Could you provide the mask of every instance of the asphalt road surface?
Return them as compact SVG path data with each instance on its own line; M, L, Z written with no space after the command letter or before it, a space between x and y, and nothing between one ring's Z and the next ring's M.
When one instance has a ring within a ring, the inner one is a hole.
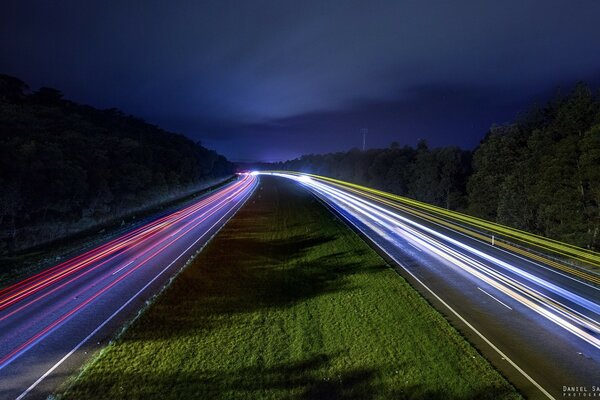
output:
M485 354L489 360L529 398L551 398L600 396L600 290L597 285L550 266L465 235L459 232L399 210L360 191L348 189L314 177L281 173L272 174L295 180L309 190L341 216L389 259L396 263L399 271Z
M91 352L105 345L126 320L133 318L152 296L156 294L247 200L257 185L257 177L245 175L185 208L151 222L98 247L0 291L0 399L44 398L85 362Z

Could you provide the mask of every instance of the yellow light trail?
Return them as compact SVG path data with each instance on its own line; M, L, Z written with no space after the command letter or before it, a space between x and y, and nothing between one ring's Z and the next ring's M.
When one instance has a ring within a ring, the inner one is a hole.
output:
M357 196L337 188L330 183L324 183L316 179L283 173L275 172L274 175L295 179L313 190L333 200L336 204L340 205L363 223L372 228L379 236L395 244L394 238L386 233L399 229L402 237L411 241L421 248L447 261L451 265L482 281L517 302L549 320L600 350L600 324L596 318L578 311L567 303L571 303L576 307L581 307L597 317L600 307L594 302L568 290L536 276L516 266L486 254L470 246L393 212L366 199L363 195ZM514 274L551 292L561 300L552 297L522 281L516 279L509 274ZM476 259L469 254L484 258L488 261L503 268L505 272L491 267ZM449 244L460 247L461 251L451 248ZM382 230L375 225L381 226Z
M385 205L417 217L462 233L466 235L550 266L594 284L600 285L600 276L594 271L587 271L552 259L504 241L506 239L528 246L541 249L556 255L565 257L582 262L592 267L600 267L600 253L589 250L513 228L454 211L448 210L422 202L378 190L328 177L289 171L271 171L273 172L290 174L298 176L309 176L313 179L331 184L349 191L369 198ZM488 236L477 230L483 230L489 232Z

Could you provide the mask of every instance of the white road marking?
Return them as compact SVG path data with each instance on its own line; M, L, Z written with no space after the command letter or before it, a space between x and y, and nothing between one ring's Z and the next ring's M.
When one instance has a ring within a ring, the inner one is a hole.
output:
M519 372L545 395L549 399L555 400L555 398L521 368L496 346L447 303L431 289L420 279L401 263L392 255L380 245L372 239L358 226L346 216L342 212L338 213L347 221L366 236L374 244L379 248L410 275L424 288L442 304L483 340L504 359L507 361Z
M168 236L170 237L174 236L182 230L184 228L180 228L174 232Z
M555 268L541 264L534 260L509 251L497 246L492 246L495 249L509 255L520 259L551 272L585 285L594 290L600 291L600 287L594 285L571 275L565 273ZM487 246L491 246L488 241L483 241L474 237L448 227L441 224L416 215L408 211L400 211L402 212L416 218L450 231L456 234L480 243ZM340 190L347 192L349 188L344 186ZM340 188L340 184L335 184ZM281 175L282 176L287 178L287 176ZM381 203L376 200L376 202Z
M498 302L507 308L511 310L512 310L512 308L492 295L486 291L479 287L476 288L478 289L482 292Z
M113 276L128 266L132 264L135 260L133 260L131 261L117 270L112 273L111 275L113 275Z
M169 265L159 272L156 276L137 292L111 315L62 358L47 371L22 393L15 400L21 400L28 394L57 368L69 357L74 353L109 322L138 296L157 279L186 253L190 249L194 246L209 232L217 225L233 210L237 208L239 210L254 191L255 188L249 192L247 198L240 203L239 207L234 207L227 212L189 246L174 260Z
M422 252L422 250L416 246L407 241L406 243L412 247L420 252Z

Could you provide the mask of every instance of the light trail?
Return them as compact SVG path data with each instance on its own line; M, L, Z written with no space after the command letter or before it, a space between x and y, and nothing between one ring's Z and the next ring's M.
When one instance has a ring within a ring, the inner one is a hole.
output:
M519 254L530 260L536 260L540 266L549 266L555 270L560 270L568 276L575 276L600 287L600 253L589 250L495 223L404 197L359 185L323 176L284 171L274 171L290 175L307 177L356 194L392 208L463 234L506 250L514 254ZM560 258L577 261L596 268L596 273L564 263L545 255L547 253L552 254ZM544 254L537 252L530 249L540 249ZM513 244L518 242L521 246ZM504 238L509 240L500 240Z
M13 359L37 343L54 329L66 321L77 312L127 277L150 261L179 238L169 240L172 236L168 236L152 246L151 250L167 241L169 242L165 244L158 250L154 252L133 268L129 270L121 276L99 290L77 306L60 317L26 341L20 346L9 353L0 359L0 369L4 368ZM211 215L225 206L225 200L221 201L204 213L188 222L184 227L185 231L180 236L184 235L203 222ZM92 285L90 285L82 291L86 291L90 289ZM94 285L98 284L95 281Z
M47 348L39 349L38 343L44 343L58 331L86 328L90 309L99 307L108 310L111 319L161 275L200 241L205 239L225 217L232 214L250 195L256 186L257 177L245 174L236 181L188 206L135 229L117 238L0 291L0 393L2 389L2 374L6 369L13 370L23 363L16 363L35 348L39 352L53 351ZM108 297L124 298L125 303L97 302ZM66 342L91 335L89 330L84 336L65 334ZM25 388L45 378L46 374L39 373ZM108 321L103 321L93 332L97 332ZM127 293L128 287L135 291L133 298ZM77 317L82 313L88 315L85 319ZM72 352L65 352L66 358Z
M428 212L433 215L451 220L460 222L473 227L518 241L522 242L529 246L536 246L554 253L572 258L594 266L600 266L600 253L599 253L566 243L540 236L535 234L489 221L458 212L449 210L419 201L359 185L327 177L309 174L300 174L291 172L295 174L303 176L309 176L322 181L341 187L348 189L356 190L363 195L368 194L375 195L378 201L386 199L392 200L403 205L412 207L412 210L419 210ZM490 237L485 238L490 241Z
M483 282L522 306L526 307L596 348L600 350L600 306L598 302L600 294L596 288L597 297L587 298L536 275L533 271L528 271L518 265L514 265L497 257L420 223L416 220L399 214L372 198L359 195L306 175L301 175L275 172L269 174L294 180L306 187L325 201L333 204L366 225L376 234L393 246L401 246L395 239L400 238L412 246L446 261L450 265L477 282Z
M75 277L59 285L27 302L11 312L0 317L0 322L10 317L16 313L21 311L27 307L59 290L77 280L103 266L104 266L108 260L88 269ZM145 254L157 245L153 245L150 249L146 249L139 253L133 253L130 257L135 258L110 274L112 276L113 276L137 260L137 258ZM187 222L184 226L180 228L173 234L160 240L159 244L174 236L199 218L207 215L207 212L206 212L194 218L191 222ZM93 283L81 289L75 297L78 297L79 293L84 293L99 282L94 281ZM170 245L189 231L189 229L170 242ZM129 249L129 250L133 251L137 250L136 246ZM223 207L223 202L219 203L219 209ZM203 221L205 218L199 221L199 223L194 225L194 227ZM245 190L246 185L239 190ZM208 205L213 204L210 202L203 204ZM2 364L0 361L0 369L2 368ZM209 211L214 210L213 206ZM211 216L214 212L208 215Z
M345 219L399 266L426 296L432 296L491 349L490 357L502 357L495 365L518 380L525 378L528 383L523 386L530 395L551 398L562 396L559 382L577 378L590 385L595 384L600 372L600 278L595 273L564 264L523 247L518 247L497 239L495 244L462 215L407 200L400 201L395 196L346 182L314 175L291 172L274 171L262 173L293 180L306 188ZM594 266L597 254L553 241L545 242L538 237L531 242L540 247L540 241L557 254L568 254L572 259L587 260ZM505 227L492 225L486 227L502 232ZM521 239L530 237L521 231L517 236ZM536 340L538 336L552 341Z
M209 228L170 263L166 266L153 278L134 294L107 318L103 321L91 332L45 372L16 398L16 400L21 400L33 390L71 356L121 312L136 298L141 294L153 283L158 279L176 262L183 256L202 239L203 239L210 230L219 224L224 219L231 214L226 213L213 224Z
M320 196L333 202L364 222L377 225L385 230L385 239L392 242L395 234L409 241L414 246L434 254L479 280L493 287L513 300L541 315L600 350L600 304L580 296L484 252L387 209L369 200L362 198L306 176L299 176L282 173L273 173L273 175L295 180ZM544 289L552 295L545 294L540 290L529 285L532 283ZM511 274L525 279L529 284L519 281ZM485 264L477 259L482 259L489 262Z
M145 225L123 236L64 263L26 279L0 291L0 311L47 287L80 271L99 261L107 262L111 260L110 256L114 256L118 251L134 249L156 235L161 235L162 231L187 218L207 205L222 198L238 189L237 185L233 185L223 190L186 208ZM237 184L244 184L245 181L241 181ZM96 268L101 266L96 264Z

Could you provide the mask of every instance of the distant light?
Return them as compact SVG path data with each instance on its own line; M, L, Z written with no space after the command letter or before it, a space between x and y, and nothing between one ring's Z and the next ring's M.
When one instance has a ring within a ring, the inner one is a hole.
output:
M250 175L255 176L259 174L259 171L254 171L250 172Z
M307 183L312 181L312 180L309 176L305 175L300 175L298 179L302 182L303 182Z

